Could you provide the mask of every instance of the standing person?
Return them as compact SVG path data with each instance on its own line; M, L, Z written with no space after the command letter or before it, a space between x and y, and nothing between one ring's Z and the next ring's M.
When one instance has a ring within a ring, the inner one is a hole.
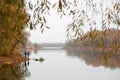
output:
M28 52L27 56L28 54L28 58L30 54L28 50Z
M27 55L26 50L24 53L24 54L26 58L26 53Z

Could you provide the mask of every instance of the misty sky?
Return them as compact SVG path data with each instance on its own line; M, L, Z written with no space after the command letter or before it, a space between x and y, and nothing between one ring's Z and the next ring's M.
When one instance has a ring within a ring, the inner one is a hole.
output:
M40 27L35 27L38 29L32 30L28 30L27 28L27 31L29 31L31 36L29 38L30 41L34 43L50 43L65 42L67 40L66 33L66 29L68 24L72 22L72 20L70 16L63 16L61 20L60 17L60 15L58 15L56 10L55 9L51 9L50 12L50 16L46 15L48 16L46 16L47 24L51 29L46 29L46 27L43 33L44 34L41 34L40 29ZM98 28L97 29L101 30L101 16L102 18L101 14L95 15L93 14L95 13L90 12L90 8L85 8L85 4L82 3L82 1L85 2L83 1L85 0L81 0L80 3L79 7L85 9L87 9L85 10L89 13L91 20L95 20L96 22L96 26L94 26ZM107 1L101 0L103 1L99 0L93 0L96 2L101 2L105 5L103 5L103 10L105 13L105 8L106 6L111 8L112 1L115 1L113 0ZM90 27L90 26L87 25L87 27L83 26L85 27L82 27L83 31L89 31ZM100 13L99 10L101 10L100 6L98 5L96 6L99 8L96 8L96 12L99 13ZM51 0L52 3L54 3L59 0ZM29 0L33 3L38 0Z
M66 34L66 30L67 26L71 21L71 18L68 16L64 16L64 17L60 19L60 16L55 12L57 11L52 11L54 10L50 11L50 16L48 16L46 17L48 25L48 27L49 25L51 29L44 28L46 29L44 30L43 34L41 34L40 29L40 27L37 27L37 29L33 30L30 31L30 35L29 40L34 43L44 43L48 42L49 43L64 42L67 40Z

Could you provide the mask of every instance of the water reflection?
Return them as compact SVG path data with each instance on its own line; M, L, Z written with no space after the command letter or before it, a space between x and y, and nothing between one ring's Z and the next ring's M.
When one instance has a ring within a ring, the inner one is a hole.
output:
M99 66L103 66L111 68L111 69L116 68L120 68L120 54L114 54L110 57L103 58L102 54L100 53L102 52L94 51L84 51L70 50L65 51L67 52L67 56L75 58L73 57L75 57L83 60L87 65L91 65L95 67ZM107 53L106 54L107 56Z
M28 61L26 61L20 64L24 65L22 66L25 67L26 71L28 66L29 66L30 62Z
M28 64L27 62L27 65L25 61L24 63L22 63L18 65L19 64L9 65L1 65L0 68L0 80L25 80L25 78L30 76L30 73L27 68Z
M120 78L119 74L120 74L119 57L118 55L111 57L113 58L108 60L112 62L109 64L109 68L105 68L103 64L103 60L104 61L99 52L89 51L76 51L68 50L70 51L60 50L39 50L37 54L32 51L30 57L33 60L30 60L30 66L28 68L31 74L30 77L25 79L26 80L81 80L79 79L88 80L100 80L98 79L107 80L119 80ZM42 58L46 60L41 64L38 62L41 62L38 59ZM39 61L35 61L36 58L37 60ZM34 61L33 59L34 57Z

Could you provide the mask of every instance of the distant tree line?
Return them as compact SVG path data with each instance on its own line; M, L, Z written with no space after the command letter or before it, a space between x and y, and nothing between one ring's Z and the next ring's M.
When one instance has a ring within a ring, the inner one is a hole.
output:
M74 47L72 48L77 47L83 48L84 47L89 48L93 47L91 48L113 48L117 50L120 48L120 30L118 29L109 29L111 30L106 30L105 34L103 31L95 30L88 32L85 33L82 37L78 39L70 40L66 42L66 46L70 47Z
M40 43L39 45L42 47L64 47L64 43Z

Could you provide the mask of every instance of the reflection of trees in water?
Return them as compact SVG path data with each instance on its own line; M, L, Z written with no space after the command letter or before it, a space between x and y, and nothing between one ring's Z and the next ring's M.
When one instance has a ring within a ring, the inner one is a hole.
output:
M91 65L96 67L99 66L103 66L113 68L120 68L120 54L115 54L110 57L107 55L110 53L105 53L106 55L106 57L103 57L101 53L102 52L92 51L77 51L73 50L75 51L69 50L67 52L67 56L74 57L76 57L80 59L84 60L87 65Z
M33 53L37 54L38 53L38 49L33 49Z
M30 75L30 73L25 65L26 64L21 63L23 64L17 65L6 65L0 66L0 80L25 80L25 77L29 77Z

